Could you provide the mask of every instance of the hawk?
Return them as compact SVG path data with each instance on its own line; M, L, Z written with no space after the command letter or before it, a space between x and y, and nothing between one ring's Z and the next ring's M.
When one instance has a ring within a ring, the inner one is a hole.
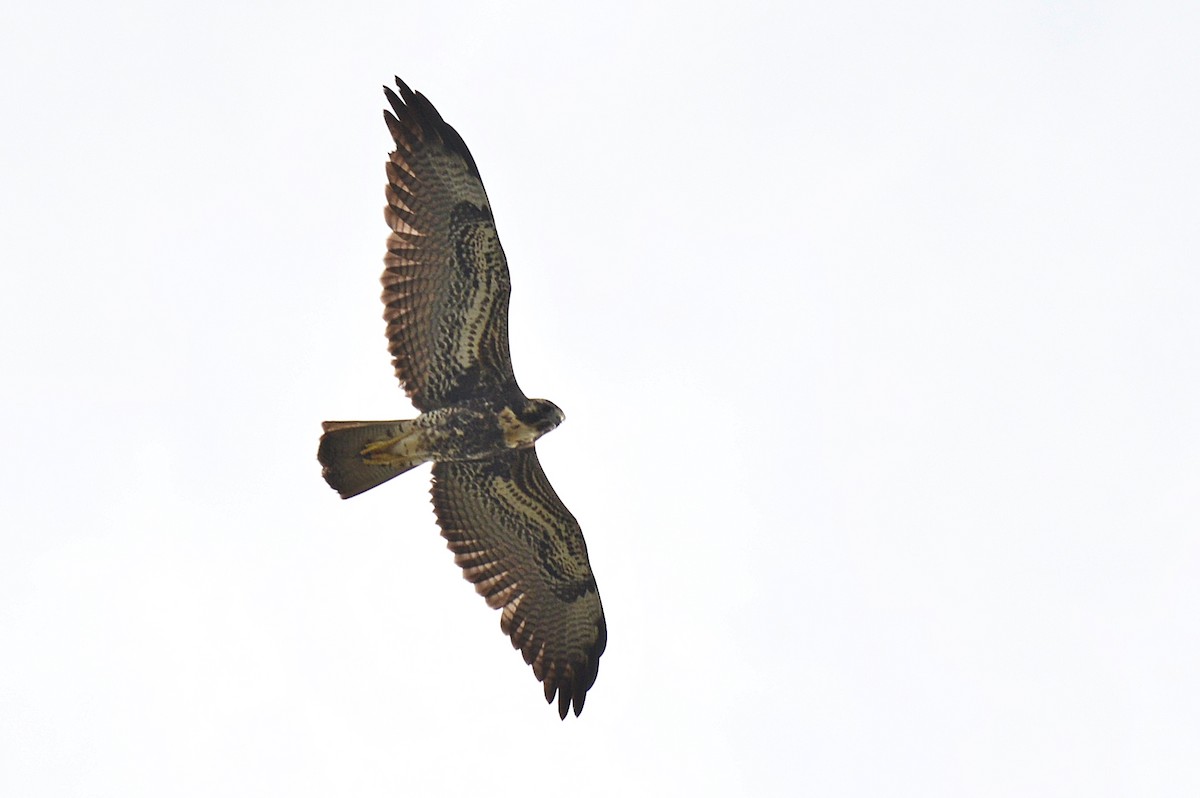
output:
M325 480L345 499L359 494L426 462L432 462L432 500L439 527L464 575L493 609L501 609L500 625L543 684L547 703L556 700L560 719L572 708L578 717L606 646L606 622L580 526L552 488L536 456L535 441L564 421L564 413L550 401L525 397L515 378L510 357L507 323L510 275L478 168L464 141L425 98L396 77L399 94L384 86L391 110L383 113L396 147L388 160L385 217L390 229L382 278L387 338L396 376L420 415L407 421L324 421L318 454Z

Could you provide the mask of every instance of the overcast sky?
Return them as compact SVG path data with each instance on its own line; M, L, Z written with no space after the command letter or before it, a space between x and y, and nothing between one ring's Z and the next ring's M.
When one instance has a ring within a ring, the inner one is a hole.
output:
M0 369L5 438L0 466L0 794L8 796L654 795L971 796L1194 796L1200 793L1200 67L1200 14L1195 3L1072 2L477 4L395 1L372 3L11 3L0 16ZM455 567L431 515L427 466L345 503L323 483L315 454L322 419L412 417L391 371L378 295L385 239L383 85L396 74L427 95L467 141L483 174L512 272L511 347L522 388L560 404L568 421L537 446L553 485L583 525L607 614L610 641L583 716L561 722L491 612Z

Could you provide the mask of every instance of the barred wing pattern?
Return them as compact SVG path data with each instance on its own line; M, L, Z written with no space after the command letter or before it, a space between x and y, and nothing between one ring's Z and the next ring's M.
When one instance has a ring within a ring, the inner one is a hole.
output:
M393 112L383 112L397 149L389 157L386 220L391 230L382 281L389 346L396 374L416 408L423 411L471 398L520 395L511 365L507 327L510 281L506 260L498 238L489 203L474 160L459 134L444 121L429 101L396 78L400 95L384 88Z
M433 501L439 524L458 565L491 607L502 610L501 627L543 684L547 701L552 703L557 692L559 718L564 718L573 704L575 716L581 712L587 692L597 677L598 661L605 648L607 633L602 607L580 527L550 485L533 449L521 449L488 461L441 462L433 464Z

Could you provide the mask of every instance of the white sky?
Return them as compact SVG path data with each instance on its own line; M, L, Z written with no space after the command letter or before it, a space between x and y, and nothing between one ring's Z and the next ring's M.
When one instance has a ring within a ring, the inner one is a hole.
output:
M623 795L1004 796L1194 796L1200 793L1200 111L1200 11L1195 3L1022 2L698 4L10 3L0 16L0 266L3 548L0 570L0 795L17 796ZM608 615L609 647L582 717L561 722L484 603L461 577L433 522L426 468L346 503L324 485L314 455L322 419L412 416L391 374L378 303L386 132L380 86L397 74L428 95L468 142L482 170L513 273L512 346L521 386L564 407L568 422L538 447L552 482L583 525Z

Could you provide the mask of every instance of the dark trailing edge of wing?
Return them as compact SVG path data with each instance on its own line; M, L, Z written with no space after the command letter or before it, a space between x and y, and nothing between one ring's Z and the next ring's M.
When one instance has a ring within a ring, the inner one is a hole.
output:
M399 142L404 135L398 124L402 119L420 129L423 134L440 140L447 149L461 156L466 163L470 174L481 180L477 166L466 144L458 132L441 118L439 113L425 96L418 92L413 92L399 77L395 77L396 83L400 91L400 97L389 87L384 86L384 92L395 115L386 110L382 113L395 141Z

